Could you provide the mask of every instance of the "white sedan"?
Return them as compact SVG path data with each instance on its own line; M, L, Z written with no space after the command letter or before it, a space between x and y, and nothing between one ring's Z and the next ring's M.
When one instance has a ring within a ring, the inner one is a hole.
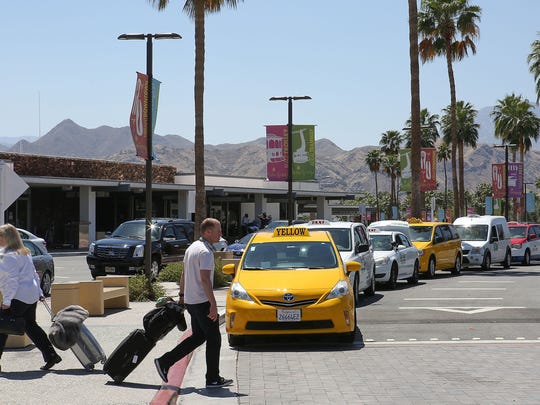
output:
M410 285L418 283L419 265L419 253L416 247L412 244L407 236L400 232L371 230L369 231L374 251L374 255L376 267L376 281L380 283L384 283L391 289L395 288L398 280L406 279Z

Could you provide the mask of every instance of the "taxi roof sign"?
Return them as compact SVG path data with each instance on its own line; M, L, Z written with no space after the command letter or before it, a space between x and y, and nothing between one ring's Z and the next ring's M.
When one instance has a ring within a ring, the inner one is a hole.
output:
M304 227L276 227L273 233L273 237L278 237L299 236L310 236L310 234L308 228Z
M329 221L325 219L314 219L309 221L308 225L330 225L330 221Z

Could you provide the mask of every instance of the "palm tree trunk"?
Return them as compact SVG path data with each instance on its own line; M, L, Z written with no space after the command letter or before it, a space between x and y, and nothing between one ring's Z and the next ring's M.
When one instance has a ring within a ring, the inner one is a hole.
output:
M377 210L376 219L374 220L379 221L380 219L380 210L378 192L378 179L377 172L375 172L375 179L376 197L376 204Z
M444 170L444 175L445 181L444 179L445 199L445 218L446 216L446 209L448 208L448 204L447 187L447 182L448 184L447 177L447 172L446 159L443 160Z
M454 218L461 217L458 181L457 164L457 132L456 101L455 82L452 65L451 38L447 38L446 55L451 97L451 142L452 175L453 194L454 204Z
M420 116L420 93L418 52L418 29L417 6L416 0L408 0L409 24L409 42L411 86L411 216L417 218L421 217L421 210L423 206L420 189L420 159L421 139Z
M459 197L460 203L460 210L465 216L465 209L464 205L465 201L464 190L464 144L463 140L458 140L459 166L459 193L460 193Z
M205 13L204 0L195 0L195 82L194 87L195 109L195 144L194 148L195 156L195 230L194 228L195 237L199 236L200 225L202 221L206 216L206 202L205 179L204 154L204 129L203 125L204 89L205 40Z

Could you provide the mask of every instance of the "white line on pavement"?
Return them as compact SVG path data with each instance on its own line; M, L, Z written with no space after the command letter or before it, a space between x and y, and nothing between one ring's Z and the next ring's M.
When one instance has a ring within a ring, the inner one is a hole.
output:
M487 297L477 297L479 298L471 297L460 297L448 298L436 297L433 297L429 298L404 298L404 301L424 301L435 300L446 301L467 300L502 300L505 298Z
M465 287L460 287L456 288L450 287L438 287L440 288L435 287L437 288L432 288L432 290L436 290L440 291L444 290L445 291L450 291L454 290L459 291L472 291L470 290L479 291L502 291L506 290L506 288L494 287L469 287L471 288Z

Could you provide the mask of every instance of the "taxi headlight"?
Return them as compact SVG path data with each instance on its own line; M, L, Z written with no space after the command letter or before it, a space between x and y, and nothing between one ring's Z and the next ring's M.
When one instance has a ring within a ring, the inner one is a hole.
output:
M89 252L87 252L91 255L95 254L94 253L95 247L95 243L92 242L89 247Z
M134 250L133 255L133 257L144 257L144 245L137 245Z
M345 280L341 280L336 283L336 284L332 289L326 298L327 300L329 299L336 298L348 295L349 293L349 285Z
M424 250L422 249L417 249L418 251L419 256L422 256L424 254Z
M232 299L235 299L248 301L253 302L253 301L247 292L240 283L236 282L231 285L231 289L230 294Z
M381 257L376 259L375 260L375 264L378 265L384 265L388 263L389 262L389 258L387 257Z

